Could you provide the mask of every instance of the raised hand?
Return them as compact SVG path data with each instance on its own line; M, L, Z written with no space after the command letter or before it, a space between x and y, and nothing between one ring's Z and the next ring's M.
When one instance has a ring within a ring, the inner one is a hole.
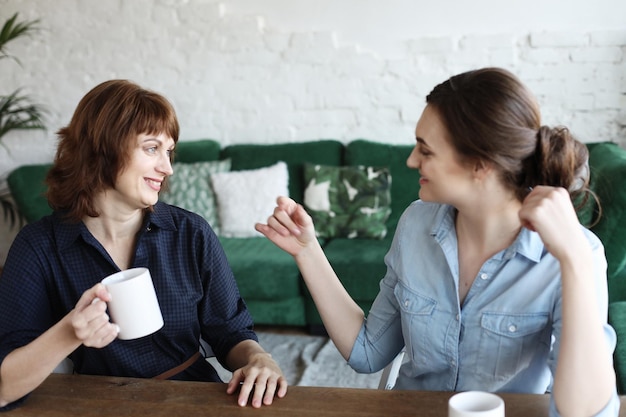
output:
M582 231L568 192L564 188L544 186L536 186L525 199L520 210L519 215L523 225L529 229L538 232L547 250L558 259L562 261L565 256L575 256L578 250L589 250L589 245Z
M280 196L277 200L277 206L274 210L273 214L268 218L267 224L256 223L255 229L264 235L279 247L293 256L297 256L302 249L313 242L317 242L313 223L311 218L302 206L289 198Z

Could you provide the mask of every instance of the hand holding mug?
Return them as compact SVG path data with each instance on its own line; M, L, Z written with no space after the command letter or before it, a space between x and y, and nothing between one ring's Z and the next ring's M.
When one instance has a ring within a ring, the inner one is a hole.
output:
M110 323L109 318L106 312L107 306L106 302L110 300L110 296L103 284L98 284L88 290L82 295L71 314L70 319L75 335L81 342L84 346L100 348L105 346L112 342L117 336L119 330L117 325Z

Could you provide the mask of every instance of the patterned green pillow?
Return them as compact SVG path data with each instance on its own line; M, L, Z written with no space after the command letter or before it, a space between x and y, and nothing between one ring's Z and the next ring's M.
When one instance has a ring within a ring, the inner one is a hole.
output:
M382 167L360 166L344 166L340 167L320 165L304 164L304 178L306 186L304 194L304 205L314 221L318 237L323 238L341 237L354 238L376 238L381 239L386 236L387 230L385 223L391 212L391 198L390 194L391 176L388 168Z
M207 161L192 163L173 163L174 174L168 178L169 185L168 190L160 193L160 200L166 203L177 206L196 213L200 215L206 219L216 233L219 233L219 224L216 205L215 196L210 184L210 175L216 173L230 171L231 165L231 159Z

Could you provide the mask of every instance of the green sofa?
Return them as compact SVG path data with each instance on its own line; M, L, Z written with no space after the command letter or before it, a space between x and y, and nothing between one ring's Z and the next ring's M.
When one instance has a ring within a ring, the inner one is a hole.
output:
M397 222L404 209L419 195L418 172L405 166L413 145L393 145L364 140L355 140L347 144L334 140L322 140L297 143L269 144L239 144L223 147L215 140L179 141L175 161L187 163L230 158L233 172L270 166L278 161L285 161L288 167L290 196L302 203L305 188L303 167L306 162L334 166L387 166L391 175L391 214L386 223L388 233L383 239L345 238L321 239L327 256L349 293L367 312L378 290L379 281L385 273L383 258L390 245ZM293 259L263 237L245 238L220 237L242 294L257 324L307 326L313 331L323 330L321 319L302 281ZM591 186L601 202L603 216L591 228L604 243L608 262L608 279L610 303L609 319L619 335L615 359L621 392L626 393L626 188L623 181L626 176L626 150L611 142L588 143L590 155ZM51 211L42 195L45 189L42 181L50 165L32 165L16 168L7 179L17 206L28 222L33 221ZM580 212L581 223L593 224L599 209L592 202Z

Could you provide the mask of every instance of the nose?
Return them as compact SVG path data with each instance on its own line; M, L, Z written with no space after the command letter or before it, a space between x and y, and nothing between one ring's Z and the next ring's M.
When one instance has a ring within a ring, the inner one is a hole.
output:
M415 146L407 159L406 163L407 167L408 167L412 169L419 169L421 161L419 152L417 146Z
M173 174L173 169L172 164L169 153L164 153L161 157L159 163L158 168L157 166L158 171L168 176Z

